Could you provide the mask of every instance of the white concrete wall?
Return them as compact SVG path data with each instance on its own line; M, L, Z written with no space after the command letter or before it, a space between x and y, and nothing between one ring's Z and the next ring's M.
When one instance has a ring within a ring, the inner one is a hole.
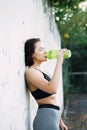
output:
M49 49L55 49L60 48L60 41L59 34L56 27L54 20L51 15L50 12L50 8L49 11L45 1L41 0L11 0L5 1L7 0L3 0L1 1L0 2L0 130L32 130L32 125L33 119L35 115L37 107L37 105L35 101L30 94L31 93L27 93L25 84L24 75L25 70L24 59L24 43L27 38L36 37L40 37L44 43L48 50ZM52 61L48 61L49 66L45 65L44 63L42 67L46 69L49 73L52 73L55 65L55 61L51 62ZM62 91L62 86L59 90L58 94L60 98L59 99L59 104L61 107L63 102ZM61 87L62 85L62 77L61 79Z

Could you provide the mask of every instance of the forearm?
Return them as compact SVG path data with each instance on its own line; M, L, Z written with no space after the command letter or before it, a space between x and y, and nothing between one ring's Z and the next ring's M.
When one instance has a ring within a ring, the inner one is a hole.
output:
M60 87L61 81L62 67L63 60L63 56L66 50L67 49L60 49L62 50L58 51L58 55L56 65L54 71L53 76L50 82L49 83L50 88L52 89L54 93L56 93L58 89L59 85Z
M61 84L61 80L62 70L62 60L60 63L59 59L56 64L52 78L50 82L49 81L50 89L52 86L54 90L52 90L56 93L58 89Z

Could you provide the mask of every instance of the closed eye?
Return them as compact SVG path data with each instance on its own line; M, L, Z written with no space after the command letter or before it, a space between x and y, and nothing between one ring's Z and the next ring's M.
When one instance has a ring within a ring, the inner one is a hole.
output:
M39 51L40 50L41 51L45 51L45 47L40 47Z

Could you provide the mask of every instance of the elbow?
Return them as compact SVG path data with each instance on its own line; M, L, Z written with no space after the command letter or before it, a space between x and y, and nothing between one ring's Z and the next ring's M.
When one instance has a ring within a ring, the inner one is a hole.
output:
M57 92L57 90L55 88L53 91L52 89L52 94L56 94Z
M58 90L58 85L55 84L52 84L49 86L49 88L48 87L49 91L51 94L57 94L57 90ZM49 89L50 88L50 89Z

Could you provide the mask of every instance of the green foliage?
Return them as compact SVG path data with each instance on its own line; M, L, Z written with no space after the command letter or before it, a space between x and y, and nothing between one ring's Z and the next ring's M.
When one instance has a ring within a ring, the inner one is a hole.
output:
M68 72L69 72L70 64L69 59L68 59L64 61L63 68L63 80L64 94L64 98L66 99L67 98L71 98L72 97L73 89L73 88L70 82Z
M79 43L77 44L73 43L73 46L69 46L72 48L73 57L72 55L71 66L72 73L73 72L84 72L84 73L80 74L76 75L71 75L71 80L70 78L72 85L73 83L73 89L78 92L82 92L87 93L87 75L85 74L86 71L87 73L87 41L86 43L82 42L84 43Z
M68 20L64 21L64 24L61 23L63 22L59 22L57 23L59 28L60 32L63 42L64 45L66 42L67 39L69 44L70 40L74 40L72 42L77 40L81 42L83 42L83 40L86 40L87 35L86 37L87 29L87 13L85 12L81 12L81 11L80 9L77 13L72 16L70 20ZM65 38L64 35L65 33L69 33L68 34L70 38L70 39Z
M73 53L71 62L72 72L87 72L87 43L83 44L85 43L79 43L77 44L73 43L73 48L71 45L70 48L72 48L72 55ZM73 62L74 61L76 62Z
M67 1L61 0L48 0L48 2L51 7L52 9L53 7L53 12L55 15L55 19L58 23L58 21L63 23L64 21L71 18L73 14L74 14L78 11L79 7L79 3L83 1L86 1L84 0L65 0Z
M79 92L87 92L87 75L69 75L70 72L77 72L85 71L87 72L87 36L87 12L83 12L79 7L79 3L87 0L65 0L67 1L61 0L48 0L50 6L53 10L53 14L55 15L55 20L58 26L58 27L61 37L62 48L66 47L72 51L72 57L68 60L65 61L63 66L63 76L64 92L64 96L67 98L72 97L73 94Z
M86 0L69 0L63 1L65 0L48 0L50 6L52 7L56 6L54 7L58 6L62 6L67 7L67 6L72 7L76 6L81 2Z

